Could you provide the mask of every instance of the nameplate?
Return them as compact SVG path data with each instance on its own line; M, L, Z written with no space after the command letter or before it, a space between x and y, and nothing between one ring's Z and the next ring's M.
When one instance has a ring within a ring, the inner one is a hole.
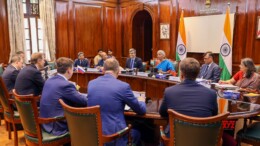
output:
M148 73L142 72L137 72L138 77L139 76L143 76L147 77L148 75Z
M100 71L96 68L87 68L87 71L93 72L97 72Z
M171 76L170 75L169 80L177 82L181 82L180 78L179 77Z

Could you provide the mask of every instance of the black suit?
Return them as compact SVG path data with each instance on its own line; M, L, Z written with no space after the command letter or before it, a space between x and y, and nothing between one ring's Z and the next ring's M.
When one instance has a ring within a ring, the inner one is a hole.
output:
M36 95L40 95L42 91L44 84L44 80L41 73L36 67L35 65L29 65L22 69L18 75L17 80L16 78L15 88L17 93L23 95L31 94Z
M82 60L78 59L77 58L74 62L74 67L80 66L83 67L89 67L89 64L87 59L86 58Z
M10 64L5 70L3 73L2 78L3 76L3 80L8 90L9 91L13 89L14 88L17 76L18 76L19 70L18 70L13 66Z
M141 58L135 57L134 62L133 68L136 68L140 70L138 71L143 71L143 67L142 60ZM131 58L128 58L126 62L126 68L130 68L131 70Z

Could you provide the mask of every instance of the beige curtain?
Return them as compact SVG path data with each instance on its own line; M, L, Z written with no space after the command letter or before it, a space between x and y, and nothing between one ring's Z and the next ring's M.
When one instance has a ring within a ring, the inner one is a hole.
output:
M23 51L25 52L25 43L24 26L24 15L23 11L22 2L21 0L7 0L8 21L9 29L10 46L11 48L9 60L10 61L12 55L13 55L18 51ZM26 53L25 53L25 57L26 57Z
M48 41L47 42L47 46L45 48L44 46L44 51L46 54L46 56L50 56L50 58L53 62L55 59L56 50L55 37L55 28L54 5L54 0L40 0L40 6L39 4L40 10L40 19L41 19L44 31L44 40Z

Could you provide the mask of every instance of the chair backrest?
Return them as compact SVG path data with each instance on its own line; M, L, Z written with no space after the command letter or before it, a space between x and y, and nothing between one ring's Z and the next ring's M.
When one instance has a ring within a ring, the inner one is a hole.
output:
M4 70L2 65L0 65L0 75L2 75Z
M50 69L51 70L56 69L55 62L48 62Z
M255 64L256 72L256 73L260 73L260 64Z
M36 137L34 138L42 137L41 132L41 128L38 120L39 114L37 106L37 101L39 97L36 97L32 95L34 94L26 95L18 95L14 88L13 93L15 97L15 102L20 116L21 122L23 126L25 134L31 137Z
M192 117L181 114L169 108L168 112L169 116L170 132L170 138L169 145L180 146L220 146L221 144L220 140L223 132L222 121L226 119L229 114L230 113L226 113L211 117L203 118Z
M98 106L89 107L81 108L74 108L67 105L60 99L59 100L64 110L65 116L67 121L70 134L71 140L72 145L79 146L83 146L87 145L94 146L103 146L102 133L102 128L100 112L100 107Z
M3 107L5 112L13 113L12 108L9 103L8 99L10 98L9 93L5 84L2 77L0 75L0 101Z

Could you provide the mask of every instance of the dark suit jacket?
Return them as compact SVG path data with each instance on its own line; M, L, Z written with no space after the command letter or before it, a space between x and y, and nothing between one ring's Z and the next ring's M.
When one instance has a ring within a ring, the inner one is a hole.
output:
M17 77L15 85L16 92L19 94L24 95L30 94L39 95L41 94L44 84L44 80L41 73L36 67L33 63L32 65L27 66L21 70Z
M89 82L88 87L88 106L91 106L100 105L101 109L102 127L103 134L106 135L112 134L116 132L125 128L126 124L124 116L124 108L126 104L135 112L142 115L145 114L146 110L146 106L144 102L138 102L138 101L134 96L129 84L126 83L119 80L115 78L111 75L109 74L105 74L105 75L93 80ZM116 140L116 146L125 146L127 142L127 137L123 137Z
M74 62L74 67L80 66L83 67L89 67L89 64L87 59L86 58L82 60L81 59L81 63L79 59L76 59Z
M71 105L76 104L82 106L87 106L87 97L79 93L76 89L74 85L61 76L57 75L53 77L47 80L44 86L41 99L40 102L40 117L47 118L51 118L55 117L64 116L64 111L60 103L59 104L59 99L62 99L66 104ZM61 135L69 131L68 130L68 129L66 121L62 121L60 122L56 122L48 124L44 124L43 127L47 132L52 134L55 135Z
M138 68L140 70L138 71L143 71L144 69L143 68L142 59L137 57L136 57L134 61L134 68ZM131 58L128 58L126 62L126 68L131 68Z
M217 82L219 81L221 73L221 71L219 67L216 63L213 62L208 69L206 73L205 72L207 65L208 64L203 64L201 68L200 73L198 77L198 78L202 78L203 75L203 79L212 80L212 82L218 83Z
M159 111L161 116L167 117L168 115L167 111L168 109L172 109L182 114L195 117L207 117L217 115L218 111L217 98L216 92L201 85L191 80L186 80L178 85L176 85L172 86L165 89L164 93L164 97Z
M19 71L20 70L18 70L13 66L11 64L4 70L6 71L4 71L2 76L5 84L8 90L9 91L13 89L14 89L16 79L18 75Z

